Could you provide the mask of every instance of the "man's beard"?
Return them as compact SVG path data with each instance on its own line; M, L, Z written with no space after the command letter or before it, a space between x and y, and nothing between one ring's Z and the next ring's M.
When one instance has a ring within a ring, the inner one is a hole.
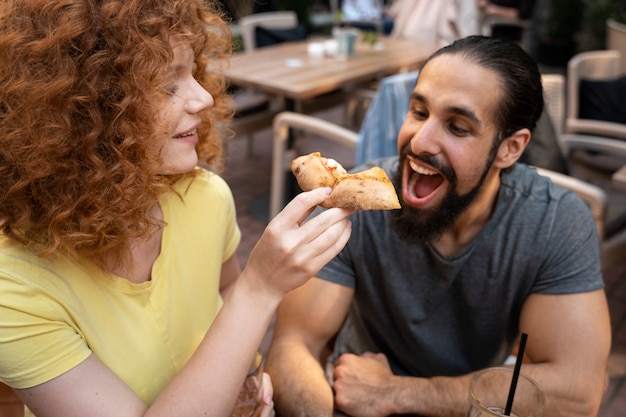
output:
M483 171L477 184L466 194L460 195L457 190L457 177L451 167L442 165L435 157L428 155L412 155L417 159L422 161L438 169L449 182L449 188L439 207L428 209L418 209L407 205L401 200L402 209L391 211L391 225L400 238L411 245L426 245L435 241L447 230L452 227L457 220L475 200L479 194L497 153L497 147L493 148L488 157ZM393 179L394 183L401 185L397 188L402 189L403 172L406 166L405 162L407 155L411 152L408 146L401 150L399 168L396 172Z

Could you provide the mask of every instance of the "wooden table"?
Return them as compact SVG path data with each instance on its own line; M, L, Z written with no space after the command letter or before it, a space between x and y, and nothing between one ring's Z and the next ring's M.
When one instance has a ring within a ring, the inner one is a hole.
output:
M418 68L437 47L408 40L387 38L380 38L379 46L375 47L357 40L354 54L346 60L340 60L330 57L313 58L308 55L307 45L312 42L320 42L324 39L312 39L300 42L285 43L235 55L230 59L230 67L223 73L231 83L239 86L252 88L290 101L295 111L302 111L302 104L307 100L318 97L327 93L352 86L401 71Z

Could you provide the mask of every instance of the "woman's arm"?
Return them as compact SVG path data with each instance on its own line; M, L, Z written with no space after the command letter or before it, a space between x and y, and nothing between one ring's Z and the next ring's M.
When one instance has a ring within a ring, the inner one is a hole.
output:
M336 335L345 319L353 294L353 289L314 277L301 287L287 295L279 307L266 369L270 374L274 383L276 408L279 415L296 416L333 416L333 392L324 372L324 354L328 346L328 342Z
M72 415L88 415L92 417L109 417L170 416L186 417L229 416L250 364L277 306L287 292L303 284L340 251L350 236L350 227L347 218L351 211L332 208L306 222L308 215L328 194L331 189L318 189L297 196L268 226L237 280L233 279L238 268L235 257L226 262L222 276L228 284L222 308L192 357L162 392L148 409L128 386L112 372L94 355L64 374L38 386L16 391L21 399L40 417L64 417Z

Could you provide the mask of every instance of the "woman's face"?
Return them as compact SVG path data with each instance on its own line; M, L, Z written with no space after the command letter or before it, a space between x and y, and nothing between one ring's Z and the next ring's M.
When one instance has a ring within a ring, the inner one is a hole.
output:
M166 99L158 116L160 121L164 122L167 129L167 136L159 149L163 162L161 174L168 175L185 173L190 171L198 164L198 156L195 149L198 139L197 130L201 123L201 111L213 106L214 102L212 95L198 83L193 76L193 72L195 64L193 51L189 45L178 44L173 47L173 61L170 69L172 77L171 95Z

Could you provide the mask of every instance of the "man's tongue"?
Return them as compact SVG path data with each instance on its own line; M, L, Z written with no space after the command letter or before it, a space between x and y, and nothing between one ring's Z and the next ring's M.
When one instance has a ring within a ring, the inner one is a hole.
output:
M415 195L419 198L423 198L429 195L433 192L440 186L443 181L443 177L440 175L435 175L413 174L418 176L417 180L415 181L414 190Z

